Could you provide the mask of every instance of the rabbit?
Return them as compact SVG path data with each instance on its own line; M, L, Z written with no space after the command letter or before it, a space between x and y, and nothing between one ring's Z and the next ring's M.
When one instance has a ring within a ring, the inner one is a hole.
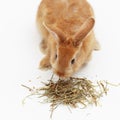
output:
M84 64L88 63L88 62L91 58L91 57L93 50L99 50L100 46L98 42L95 37L93 29L95 22L94 13L92 8L90 4L85 0L42 0L38 9L37 14L36 20L38 29L40 32L42 36L41 49L45 56L41 61L40 64L40 68L43 69L52 69L55 74L62 78L67 78L71 76L80 69L81 69Z

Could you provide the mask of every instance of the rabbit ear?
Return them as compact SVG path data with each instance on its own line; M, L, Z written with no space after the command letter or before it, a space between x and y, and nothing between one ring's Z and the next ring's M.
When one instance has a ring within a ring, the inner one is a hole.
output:
M65 36L63 32L57 28L49 25L46 25L43 21L43 26L47 29L50 34L51 32L51 34L55 39L60 41L64 41L66 37Z
M81 27L79 31L75 34L74 39L74 44L76 45L80 45L80 44L87 35L92 29L95 23L95 22L94 18L90 18L86 20Z

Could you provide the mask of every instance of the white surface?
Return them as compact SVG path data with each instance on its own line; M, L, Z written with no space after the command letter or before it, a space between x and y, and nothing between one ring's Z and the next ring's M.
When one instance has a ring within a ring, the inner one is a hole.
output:
M21 87L21 84L29 84L27 80L32 79L34 84L39 85L40 81L35 78L39 76L48 78L52 75L50 71L42 71L38 70L38 65L41 58L43 56L39 50L40 37L36 29L35 18L37 8L40 1L38 0L0 0L0 120L49 120L49 104L40 104L32 100L28 100L26 104L22 106L21 102L24 97L28 94L27 90ZM84 68L79 72L79 76L85 76L90 78L99 80L100 79L104 79L110 82L116 83L120 82L120 74L119 70L120 66L120 17L119 10L120 12L119 0L89 0L93 7L95 12L96 18L96 25L95 27L96 35L101 45L102 49L98 52L94 52L92 61ZM77 119L84 120L104 120L102 119L111 120L120 120L120 114L119 116L120 106L120 88L110 87L110 90L107 96L103 97L101 101L102 106L98 107L92 106L86 109L72 109L72 115L66 107L61 106L55 111L53 116L53 120L79 120Z

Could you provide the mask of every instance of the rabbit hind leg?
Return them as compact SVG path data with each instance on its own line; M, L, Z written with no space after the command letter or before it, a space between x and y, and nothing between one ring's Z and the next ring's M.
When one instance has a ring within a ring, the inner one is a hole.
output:
M49 42L47 42L49 34L47 30L46 31L46 27L45 29L43 25L42 24L39 28L40 34L41 32L42 40L40 43L40 48L41 52L45 54L47 50L47 43Z

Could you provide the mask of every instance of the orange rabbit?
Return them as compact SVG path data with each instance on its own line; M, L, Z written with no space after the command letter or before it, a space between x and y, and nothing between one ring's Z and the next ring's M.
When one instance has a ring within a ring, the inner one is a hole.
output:
M83 65L89 61L93 50L97 50L99 49L99 45L95 38L94 34L93 29L95 23L94 14L92 8L89 3L85 0L42 0L42 1L38 9L37 16L37 24L38 28L42 34L43 39L41 43L41 49L44 54L45 52L45 56L40 63L40 68L44 69L45 68L52 68L53 72L59 76L60 77L65 77L63 78L70 77L74 73L79 70L82 66Z

